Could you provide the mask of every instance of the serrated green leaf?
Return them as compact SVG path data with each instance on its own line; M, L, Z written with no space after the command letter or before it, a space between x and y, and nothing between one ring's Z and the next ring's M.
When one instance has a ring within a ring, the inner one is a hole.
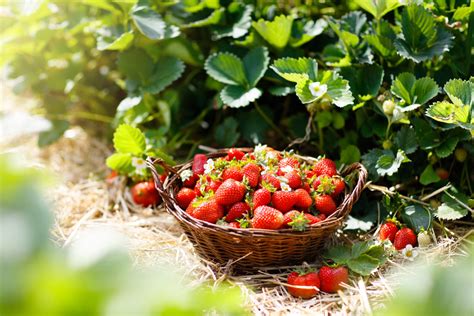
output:
M422 149L426 150L430 150L438 146L441 142L441 138L438 132L429 125L431 124L420 118L416 117L411 119L411 123L412 123L416 134L418 143Z
M385 253L384 246L382 245L376 245L374 244L369 247L369 249L364 253L367 255L378 260L380 264L380 265L384 264L387 258Z
M292 35L290 41L290 45L293 47L297 47L301 46L310 41L315 37L321 34L327 26L328 24L326 20L321 18L316 21L308 21L304 22L300 20L293 22Z
M445 123L454 124L461 122L467 122L469 117L470 107L466 105L467 106L458 106L452 103L445 101L435 102L434 104L430 105L426 112L426 115L437 121Z
M340 245L329 248L327 251L324 255L324 258L332 260L338 264L346 264L347 262L351 257L351 250L349 247L341 245Z
M271 67L276 73L285 79L289 81L298 83L300 81L309 79L313 81L317 81L318 68L317 61L313 59L307 58L282 58L274 61L273 65Z
M402 5L402 3L398 0L355 0L355 3L368 12L373 15L376 20L380 20L384 15Z
M215 129L215 138L219 145L223 147L232 147L237 141L240 136L240 133L238 133L238 128L239 124L237 120L232 117L228 117Z
M225 10L225 8L218 8L214 10L212 10L212 11L208 16L200 18L200 14L198 19L196 19L191 22L181 25L181 27L185 29L188 28L196 28L208 26L218 24L222 18L224 14Z
M119 125L114 134L113 141L115 149L119 153L128 153L137 156L143 154L146 148L146 142L144 134L137 128L126 124L121 124L123 125Z
M153 69L153 61L149 55L143 50L138 48L132 48L127 50L120 53L117 62L119 71L128 77L127 78L138 81L143 81L151 76Z
M247 34L252 22L251 15L253 11L254 7L251 5L242 5L240 10L236 13L231 14L231 17L227 17L231 21L224 26L217 25L212 28L214 37L217 39L220 39L226 37L231 37L235 39L239 38Z
M200 49L199 45L195 42L191 41L183 36L176 38L162 41L160 44L160 51L166 56L175 57L183 61L188 64L195 66L202 67L204 61L204 57Z
M348 267L354 272L363 276L367 276L371 274L375 269L377 269L380 264L379 260L370 256L366 254L364 254L360 256L359 257L350 259L347 263Z
M311 103L312 102L318 99L319 97L313 95L310 90L309 86L312 82L308 79L303 79L298 82L297 83L295 87L295 91L298 97L303 104Z
M331 97L332 103L339 107L344 107L353 104L354 99L350 90L349 82L346 80L340 77L334 72L332 72L330 80L326 83L328 88L327 94Z
M269 88L268 91L271 95L278 96L285 96L291 93L293 93L295 92L295 88L294 87L286 86L275 86Z
M412 104L412 98L411 91L416 81L416 77L413 74L409 73L400 73L393 82L391 88L391 92L403 100L408 104Z
M449 50L452 45L453 36L441 26L437 25L434 18L431 13L426 10L423 6L412 4L404 9L401 22L402 34L395 40L394 44L399 54L404 57L412 60L418 63L430 59L435 56L441 55L445 52Z
M388 21L384 20L380 20L377 25L374 29L374 34L367 34L362 36L369 44L373 48L381 55L384 57L392 56L396 54L396 50L393 43L396 38L396 34L392 26Z
M452 187L443 193L442 200L443 202L434 213L437 218L447 220L453 220L461 218L467 215L468 211L466 207L468 203L468 197L462 193L455 187ZM462 202L465 206L461 205Z
M134 37L133 32L129 31L131 32L126 32L119 35L115 37L111 34L107 36L103 34L97 37L97 49L102 51L103 50L123 50L129 47L133 41Z
M161 40L167 38L173 38L179 36L180 32L176 26L171 26L166 24L163 20L160 14L153 10L149 7L145 5L138 5L133 8L132 13L132 18L136 26L140 31L143 34L150 39L155 40Z
M230 53L220 53L209 56L205 63L205 67L207 74L216 80L225 84L232 85L245 85L248 83L246 78L244 66L243 62L236 56Z
M471 7L464 5L462 6L457 8L453 15L453 18L454 20L463 21L468 19L470 14L472 11L472 7Z
M256 22L252 22L252 25L256 31L260 34L260 36L273 46L279 49L284 48L287 44L290 38L292 27L293 21L293 17L281 15L276 17L273 21L268 21L261 19Z
M439 146L438 145L435 149L436 155L441 158L445 158L452 154L456 147L460 139L456 136L450 136L442 141Z
M413 103L419 104L423 105L437 95L439 88L436 83L432 78L426 77L422 77L424 78L417 79L412 89Z
M245 72L247 81L251 87L255 87L257 83L263 76L268 67L269 62L268 49L265 47L256 47L248 52L246 56L244 57L243 62Z
M230 107L235 108L244 107L248 105L260 97L262 93L260 89L256 88L252 88L248 90L241 86L227 86L221 91L220 95L222 102Z
M158 94L159 93L176 80L181 77L181 76L184 71L185 67L184 63L180 60L176 58L172 57L162 57L155 65L153 74L144 82L143 91L154 94Z
M440 178L436 173L431 164L428 164L420 176L420 183L425 186L431 184L431 183L435 183L441 180Z
M132 162L132 158L131 154L127 153L114 153L106 159L106 164L110 169L115 170L122 173L128 173L132 171L133 169Z
M341 163L350 164L359 161L361 157L360 152L357 146L353 145L349 145L344 147L343 147L341 151L340 158Z
M363 164L367 169L371 178L375 180L379 179L379 175L377 171L377 167L376 167L378 159L383 155L384 155L384 151L380 149L376 148L375 148L366 153L366 154L362 155L362 162Z
M432 215L430 211L424 207L417 205L410 205L403 208L401 212L403 223L407 224L411 228L418 234L422 229L426 231L431 227Z
M396 134L394 139L394 143L407 154L410 154L415 152L418 147L418 142L417 142L415 130L411 127L403 126Z
M351 257L353 258L357 258L359 257L367 251L369 250L370 244L368 241L364 241L353 244L351 251Z
M465 81L458 79L452 79L445 84L444 89L453 103L458 106L466 105L471 106L474 104L474 82L470 81Z
M437 95L439 89L435 81L431 78L425 77L418 79L411 73L402 73L398 75L392 84L391 90L393 94L394 94L406 102L406 106L414 105L417 107L424 104Z
M384 73L383 68L376 64L363 64L361 65L354 65L351 67L346 67L341 69L340 73L344 79L348 80L351 90L353 95L360 99L365 96L376 96L382 83Z
M379 175L383 176L388 175L390 176L397 172L402 163L410 161L402 150L398 150L397 154L395 157L392 151L384 151L385 154L380 157L377 161L376 168Z

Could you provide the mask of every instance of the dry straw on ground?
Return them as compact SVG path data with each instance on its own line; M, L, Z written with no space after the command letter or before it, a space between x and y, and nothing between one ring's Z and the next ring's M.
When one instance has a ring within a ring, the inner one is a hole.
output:
M82 230L95 227L115 229L128 235L130 253L137 267L162 265L178 266L185 276L191 280L190 287L204 283L214 285L224 282L228 282L240 288L246 301L255 315L296 315L355 315L370 314L375 310L383 307L393 294L400 274L410 273L401 255L390 259L384 266L368 279L354 278L344 291L333 295L325 294L306 301L293 298L287 293L284 286L287 269L278 269L262 271L254 275L240 276L229 275L225 269L214 269L200 260L173 218L161 208L154 210L149 208L145 209L134 206L123 183L115 183L108 187L104 180L106 172L103 161L109 153L109 148L103 143L91 138L80 129L76 128L67 132L65 137L58 142L43 150L35 150L33 139L10 145L8 151L15 151L24 155L30 163L53 170L59 180L58 184L48 191L55 210L55 224L52 231L53 240L60 246L66 246L79 235ZM436 244L422 251L420 262L431 264L442 262L447 265L452 265L456 257L465 255L458 246L472 231L472 226L458 226L448 235L438 236ZM355 240L361 238L356 236L344 236L345 241Z

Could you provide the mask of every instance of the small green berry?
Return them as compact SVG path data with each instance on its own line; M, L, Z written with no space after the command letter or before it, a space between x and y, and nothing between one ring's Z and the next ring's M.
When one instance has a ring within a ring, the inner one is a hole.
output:
M460 162L464 162L466 160L467 156L467 151L463 148L457 148L455 151L455 155L456 159Z
M382 145L385 150L386 148L386 150L391 148L392 147L392 143L391 141L387 139L387 140L384 141Z
M382 105L384 113L387 115L392 115L395 108L395 103L391 100L385 100Z
M424 232L420 232L417 237L418 245L418 246L422 248L427 247L431 244L431 239L428 233L426 231Z

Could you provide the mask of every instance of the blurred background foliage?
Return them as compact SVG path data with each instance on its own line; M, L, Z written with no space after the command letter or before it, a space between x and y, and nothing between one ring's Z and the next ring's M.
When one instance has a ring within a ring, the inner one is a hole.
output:
M214 289L210 286L190 287L183 274L168 266L140 269L132 268L131 260L126 249L127 239L116 231L93 230L86 232L75 242L63 249L59 248L52 243L49 230L52 224L52 214L47 203L43 197L44 186L51 182L47 175L35 169L25 167L17 156L1 154L0 159L1 192L0 199L0 315L115 315L119 314L152 315L202 315L203 311L229 315L244 315L248 312L243 308L240 290L223 285Z
M438 218L451 219L468 216L472 201L474 174L468 170L474 159L473 132L474 83L472 78L474 19L473 4L466 0L402 1L394 0L374 2L369 0L331 1L131 0L122 1L86 0L71 2L46 0L42 1L5 1L2 6L1 63L16 92L29 94L39 99L41 104L33 111L51 122L50 128L40 133L39 145L44 146L56 141L71 125L80 124L91 133L110 139L112 130L123 122L143 130L148 146L184 161L197 152L200 144L214 147L249 146L264 142L280 150L289 146L313 157L324 153L341 165L361 160L369 170L371 179L389 187L394 186L407 195L420 195L429 187L434 189L453 183L456 196L465 206L456 205L448 195L436 202L445 206ZM281 59L306 57L318 70L307 82L326 82L330 88L324 96L317 98L299 89L304 84L285 73L274 61L280 61L288 71L309 73L308 62L299 68ZM362 219L375 221L377 204L364 196L353 212ZM388 211L382 204L382 212Z

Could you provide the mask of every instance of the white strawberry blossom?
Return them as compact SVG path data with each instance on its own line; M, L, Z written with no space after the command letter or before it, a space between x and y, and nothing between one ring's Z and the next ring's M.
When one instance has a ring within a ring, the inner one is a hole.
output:
M265 152L267 148L267 145L263 145L260 144L256 145L254 149L254 153L255 155L259 155Z
M418 256L418 251L414 249L412 245L410 244L408 244L402 251L402 255L407 259L411 261L413 261L416 256Z
M314 97L318 98L326 94L327 90L327 86L326 84L322 84L319 82L313 82L309 84L309 89L311 93Z
M187 169L185 170L180 173L180 177L183 182L186 181L192 177L193 173L190 169Z
M146 162L144 159L136 157L133 157L132 160L132 164L135 168L138 174L139 173L143 173L144 169L145 171L147 167Z
M291 187L286 183L284 182L280 182L280 184L282 191L291 191Z
M210 174L215 167L214 162L212 159L208 159L205 165L204 166L205 171L203 172L206 174Z
M287 173L292 171L295 169L291 166L289 165L287 166L286 166L280 169L282 170L280 171L284 171L282 172Z

